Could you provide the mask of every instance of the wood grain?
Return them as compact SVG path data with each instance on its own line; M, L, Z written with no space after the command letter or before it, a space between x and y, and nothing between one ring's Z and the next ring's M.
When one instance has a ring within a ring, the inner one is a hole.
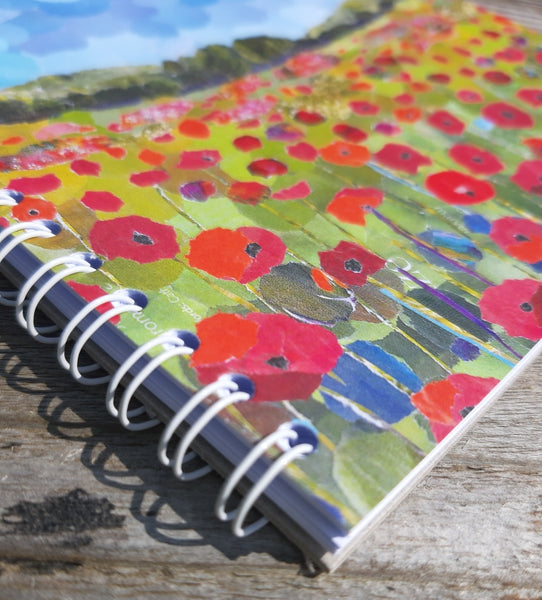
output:
M249 539L237 540L212 515L212 506L221 481L212 475L198 482L182 484L156 462L156 432L128 434L108 416L103 404L103 391L76 386L57 365L53 352L34 343L14 324L11 312L3 308L0 312L0 512L0 599L5 600L43 600L125 598L232 598L309 600L314 598L415 599L521 600L542 599L542 412L539 404L542 390L542 358L526 372L475 427L342 566L336 574L312 577L298 550L270 525ZM542 8L537 1L511 2L488 0L484 4L542 30Z

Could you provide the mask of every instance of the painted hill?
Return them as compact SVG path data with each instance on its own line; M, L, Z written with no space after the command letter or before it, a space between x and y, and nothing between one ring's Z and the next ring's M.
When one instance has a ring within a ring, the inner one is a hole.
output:
M220 45L211 45L197 51L194 56L165 61L160 65L87 70L71 74L60 74L41 77L26 84L0 91L0 123L28 122L56 116L71 110L101 109L132 104L142 100L168 96L175 96L229 81L253 71L257 71L282 61L292 54L326 43L389 9L392 2L388 0L347 0L320 26L310 31L305 38L295 41L287 39L262 36L236 40L231 47Z

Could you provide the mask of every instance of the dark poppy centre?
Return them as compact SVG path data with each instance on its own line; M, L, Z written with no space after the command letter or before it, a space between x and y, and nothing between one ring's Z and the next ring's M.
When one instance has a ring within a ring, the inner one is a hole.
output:
M287 370L289 363L287 359L285 357L281 356L276 356L267 360L266 363L271 366L274 367L278 368L282 370Z
M361 273L361 272L363 268L361 263L357 260L353 258L350 258L344 262L344 266L345 270L355 273Z
M252 258L256 258L256 257L262 249L262 248L259 244L255 242L251 242L246 246L244 250L246 254Z
M136 243L143 245L150 246L154 245L154 242L151 237L147 235L134 230L132 236L132 240Z

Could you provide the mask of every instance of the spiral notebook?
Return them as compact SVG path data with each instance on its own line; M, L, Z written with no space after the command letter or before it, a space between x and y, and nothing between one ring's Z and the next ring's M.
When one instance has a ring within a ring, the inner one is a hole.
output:
M2 292L1 303L15 306L16 319L34 338L56 347L60 363L82 384L107 384L106 406L128 429L163 427L156 461L171 467L176 477L189 480L214 469L226 478L216 505L217 518L232 520L234 534L247 535L270 520L320 566L332 571L533 358L542 334L542 158L541 115L542 37L470 4L404 1L365 24L265 64L236 79L179 96L93 110L78 109L45 119L0 124L0 271L17 289ZM253 505L264 515L261 519L248 514Z

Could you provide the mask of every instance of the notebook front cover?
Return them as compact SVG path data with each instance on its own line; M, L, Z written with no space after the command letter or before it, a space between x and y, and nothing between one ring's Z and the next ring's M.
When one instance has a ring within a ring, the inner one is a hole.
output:
M166 365L184 387L195 390L226 372L246 373L257 385L254 399L229 410L227 420L253 442L294 418L307 420L318 430L319 446L313 454L288 467L288 475L348 532L408 475L522 359L542 335L542 194L541 37L471 5L406 1L364 26L337 36L332 20L312 35L333 30L336 39L328 43L295 45L269 38L206 49L190 61L168 61L159 72L120 77L103 90L90 72L76 75L67 83L75 110L36 121L37 110L64 97L58 81L1 92L4 124L0 126L0 184L25 195L22 200L2 199L0 226L36 219L56 219L64 229L55 239L27 244L43 261L75 249L87 249L106 259L100 272L67 282L86 299L122 286L142 289L150 299L143 314L123 316L117 328L138 344L172 327L196 332L201 344L190 359ZM125 107L126 96L143 97L162 89L165 96ZM240 76L212 88L205 85L237 70ZM168 98L188 80L195 91ZM381 8L370 2L368 18Z

